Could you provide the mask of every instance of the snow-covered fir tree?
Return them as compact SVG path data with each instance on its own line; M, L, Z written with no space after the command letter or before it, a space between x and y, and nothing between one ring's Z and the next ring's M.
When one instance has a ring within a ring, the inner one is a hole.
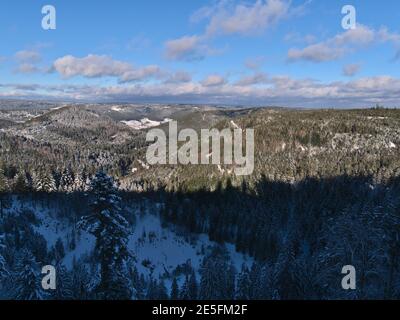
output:
M9 272L6 265L6 262L3 256L3 251L5 248L4 239L5 235L0 233L0 287L1 289L1 284L3 279L6 278L9 274Z
M72 278L71 274L63 264L59 263L56 267L56 289L51 291L51 298L57 300L69 300L73 299L73 285Z
M35 258L30 251L25 249L17 256L17 265L16 269L15 276L14 298L18 300L43 300L48 297L47 293L42 289L41 283L41 279L40 269L38 264Z
M121 199L113 179L101 171L96 174L90 185L90 190L92 199L91 204L91 213L87 216L83 217L78 224L79 227L94 235L96 239L95 248L95 252L100 261L100 282L97 287L96 291L99 297L105 299L127 299L131 298L131 294L126 269L126 263L129 257L129 253L127 245L128 241L129 225L127 221L121 212L120 203Z
M6 209L9 205L9 197L8 195L9 187L7 179L5 176L4 171L1 165L0 166L0 218L2 218L4 213L4 209Z
M67 168L63 170L60 180L59 187L60 188L58 188L60 192L64 192L69 193L74 191L74 178L70 168Z
M52 173L44 170L40 171L34 175L33 180L34 188L37 192L41 192L50 193L57 191L55 180Z
M87 188L86 179L84 175L83 171L81 171L76 173L74 178L72 191L78 192L87 191Z
M3 167L2 167L0 163L0 193L2 193L7 192L9 188L7 179L5 175Z

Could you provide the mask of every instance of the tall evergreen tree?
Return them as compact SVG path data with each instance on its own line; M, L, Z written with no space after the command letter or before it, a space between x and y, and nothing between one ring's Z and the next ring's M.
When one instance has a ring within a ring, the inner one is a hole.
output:
M250 273L246 265L244 264L240 273L238 276L237 290L236 294L236 298L239 300L247 300L251 299L251 290Z
M55 254L55 258L57 262L61 261L65 256L65 250L63 242L61 238L58 238L55 244L54 249Z
M52 298L56 300L69 300L73 299L73 290L72 292L73 287L72 278L70 273L66 268L65 266L60 263L56 266L56 289L50 293L52 293Z
M166 287L164 281L161 279L160 279L158 284L158 288L157 299L160 300L167 300L169 299L169 295L168 295Z
M72 191L75 191L80 192L85 191L86 185L86 179L84 178L84 174L83 172L79 172L75 174L75 178L74 179Z
M91 203L91 214L82 218L78 225L81 228L94 235L96 239L95 251L100 260L100 282L96 289L100 298L105 299L118 299L122 298L131 299L131 294L129 288L129 280L124 274L129 253L127 245L128 241L129 225L127 221L121 213L120 203L121 199L118 193L113 179L100 170L91 183L90 189L93 200Z
M216 245L213 249L211 253L204 258L200 269L201 280L200 285L200 299L207 300L212 300L216 299L223 300L230 300L234 298L235 280L235 271L233 267L230 263L230 257L225 247Z
M7 270L6 262L2 254L4 249L5 249L4 238L5 237L4 235L0 233L0 283L1 283L3 279L9 275L8 268Z
M146 283L145 282L143 274L139 274L137 267L136 266L133 268L131 268L131 277L132 287L133 287L135 291L134 293L135 299L139 300L143 300L145 296ZM133 260L132 263L134 263Z
M150 277L148 283L148 285L145 298L148 300L156 300L158 295L158 285L156 280L151 276Z
M79 263L74 258L73 262L72 275L72 284L73 300L86 300L90 298L91 294L91 278L89 273L86 267L83 263Z
M9 195L8 194L9 188L8 184L7 179L5 176L3 168L1 164L0 165L0 218L4 218L4 209L6 209L9 207L10 203Z
M70 169L68 168L66 168L63 172L60 179L59 190L59 191L69 193L73 191L74 191L74 178Z
M195 272L192 268L192 272L190 276L188 286L189 292L189 296L191 300L196 300L198 297L198 285Z
M21 170L20 170L14 179L14 184L13 188L14 192L19 193L24 193L28 191L28 183L25 171Z
M190 300L189 283L189 277L190 276L186 275L185 280L182 287L179 295L181 300Z
M57 190L55 180L52 173L45 170L42 170L38 172L40 173L36 173L34 177L34 187L36 191L40 192L51 193L56 191Z
M179 298L179 290L178 283L176 278L174 278L172 283L170 297L171 300L178 300Z

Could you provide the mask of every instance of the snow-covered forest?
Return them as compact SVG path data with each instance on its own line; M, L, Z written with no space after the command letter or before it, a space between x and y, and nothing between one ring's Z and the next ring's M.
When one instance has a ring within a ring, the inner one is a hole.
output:
M400 228L399 131L400 113L396 110L374 109L359 111L294 111L270 109L262 110L205 110L186 113L179 120L188 126L196 119L207 119L201 125L254 127L256 132L255 173L248 177L240 178L231 173L231 167L197 166L147 166L143 157L143 133L119 122L135 120L131 115L124 118L118 108L75 106L48 111L23 123L8 123L1 128L0 138L0 299L34 300L39 299L351 299L396 299L400 297ZM342 290L342 271L344 265L353 265L357 272L357 290ZM43 290L41 270L44 265L56 266L56 290ZM177 119L182 114L180 110L158 116Z

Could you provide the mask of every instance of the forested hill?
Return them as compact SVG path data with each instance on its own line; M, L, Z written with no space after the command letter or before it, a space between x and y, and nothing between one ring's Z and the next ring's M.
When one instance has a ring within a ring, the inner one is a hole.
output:
M298 110L271 108L267 109L243 109L223 110L185 108L172 109L169 113L162 107L164 115L178 121L179 128L243 128L253 128L255 132L255 169L252 175L244 177L235 176L234 165L221 165L149 166L145 158L146 147L145 136L147 129L135 130L120 121L131 121L136 107L106 107L68 106L46 112L22 122L12 123L13 118L7 111L7 125L0 130L0 155L1 163L11 191L18 175L23 175L29 188L35 189L32 178L40 174L51 176L58 191L63 191L61 177L67 175L63 180L85 180L101 168L119 180L124 190L141 191L165 187L169 190L197 190L205 188L213 191L221 181L224 186L229 178L234 186L240 186L245 179L251 189L265 175L269 180L294 183L308 177L325 178L343 175L356 176L372 176L377 183L400 174L400 110L378 108L362 110ZM145 115L154 119L162 112L154 107ZM161 128L167 129L168 124L163 124ZM64 188L77 189L73 185Z

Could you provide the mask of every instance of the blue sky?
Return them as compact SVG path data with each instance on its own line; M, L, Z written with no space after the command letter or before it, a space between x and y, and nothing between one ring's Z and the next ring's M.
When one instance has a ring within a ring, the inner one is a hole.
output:
M198 0L140 1L117 0L113 1L67 1L5 0L0 2L0 36L3 41L0 50L0 98L33 98L62 100L201 103L329 107L368 107L377 103L392 106L400 106L400 3L395 0L342 1L310 0L202 1ZM42 30L41 23L43 16L41 10L44 5L53 5L56 10L56 30ZM357 26L352 30L343 29L341 23L343 17L341 10L344 5L353 5L356 10Z

